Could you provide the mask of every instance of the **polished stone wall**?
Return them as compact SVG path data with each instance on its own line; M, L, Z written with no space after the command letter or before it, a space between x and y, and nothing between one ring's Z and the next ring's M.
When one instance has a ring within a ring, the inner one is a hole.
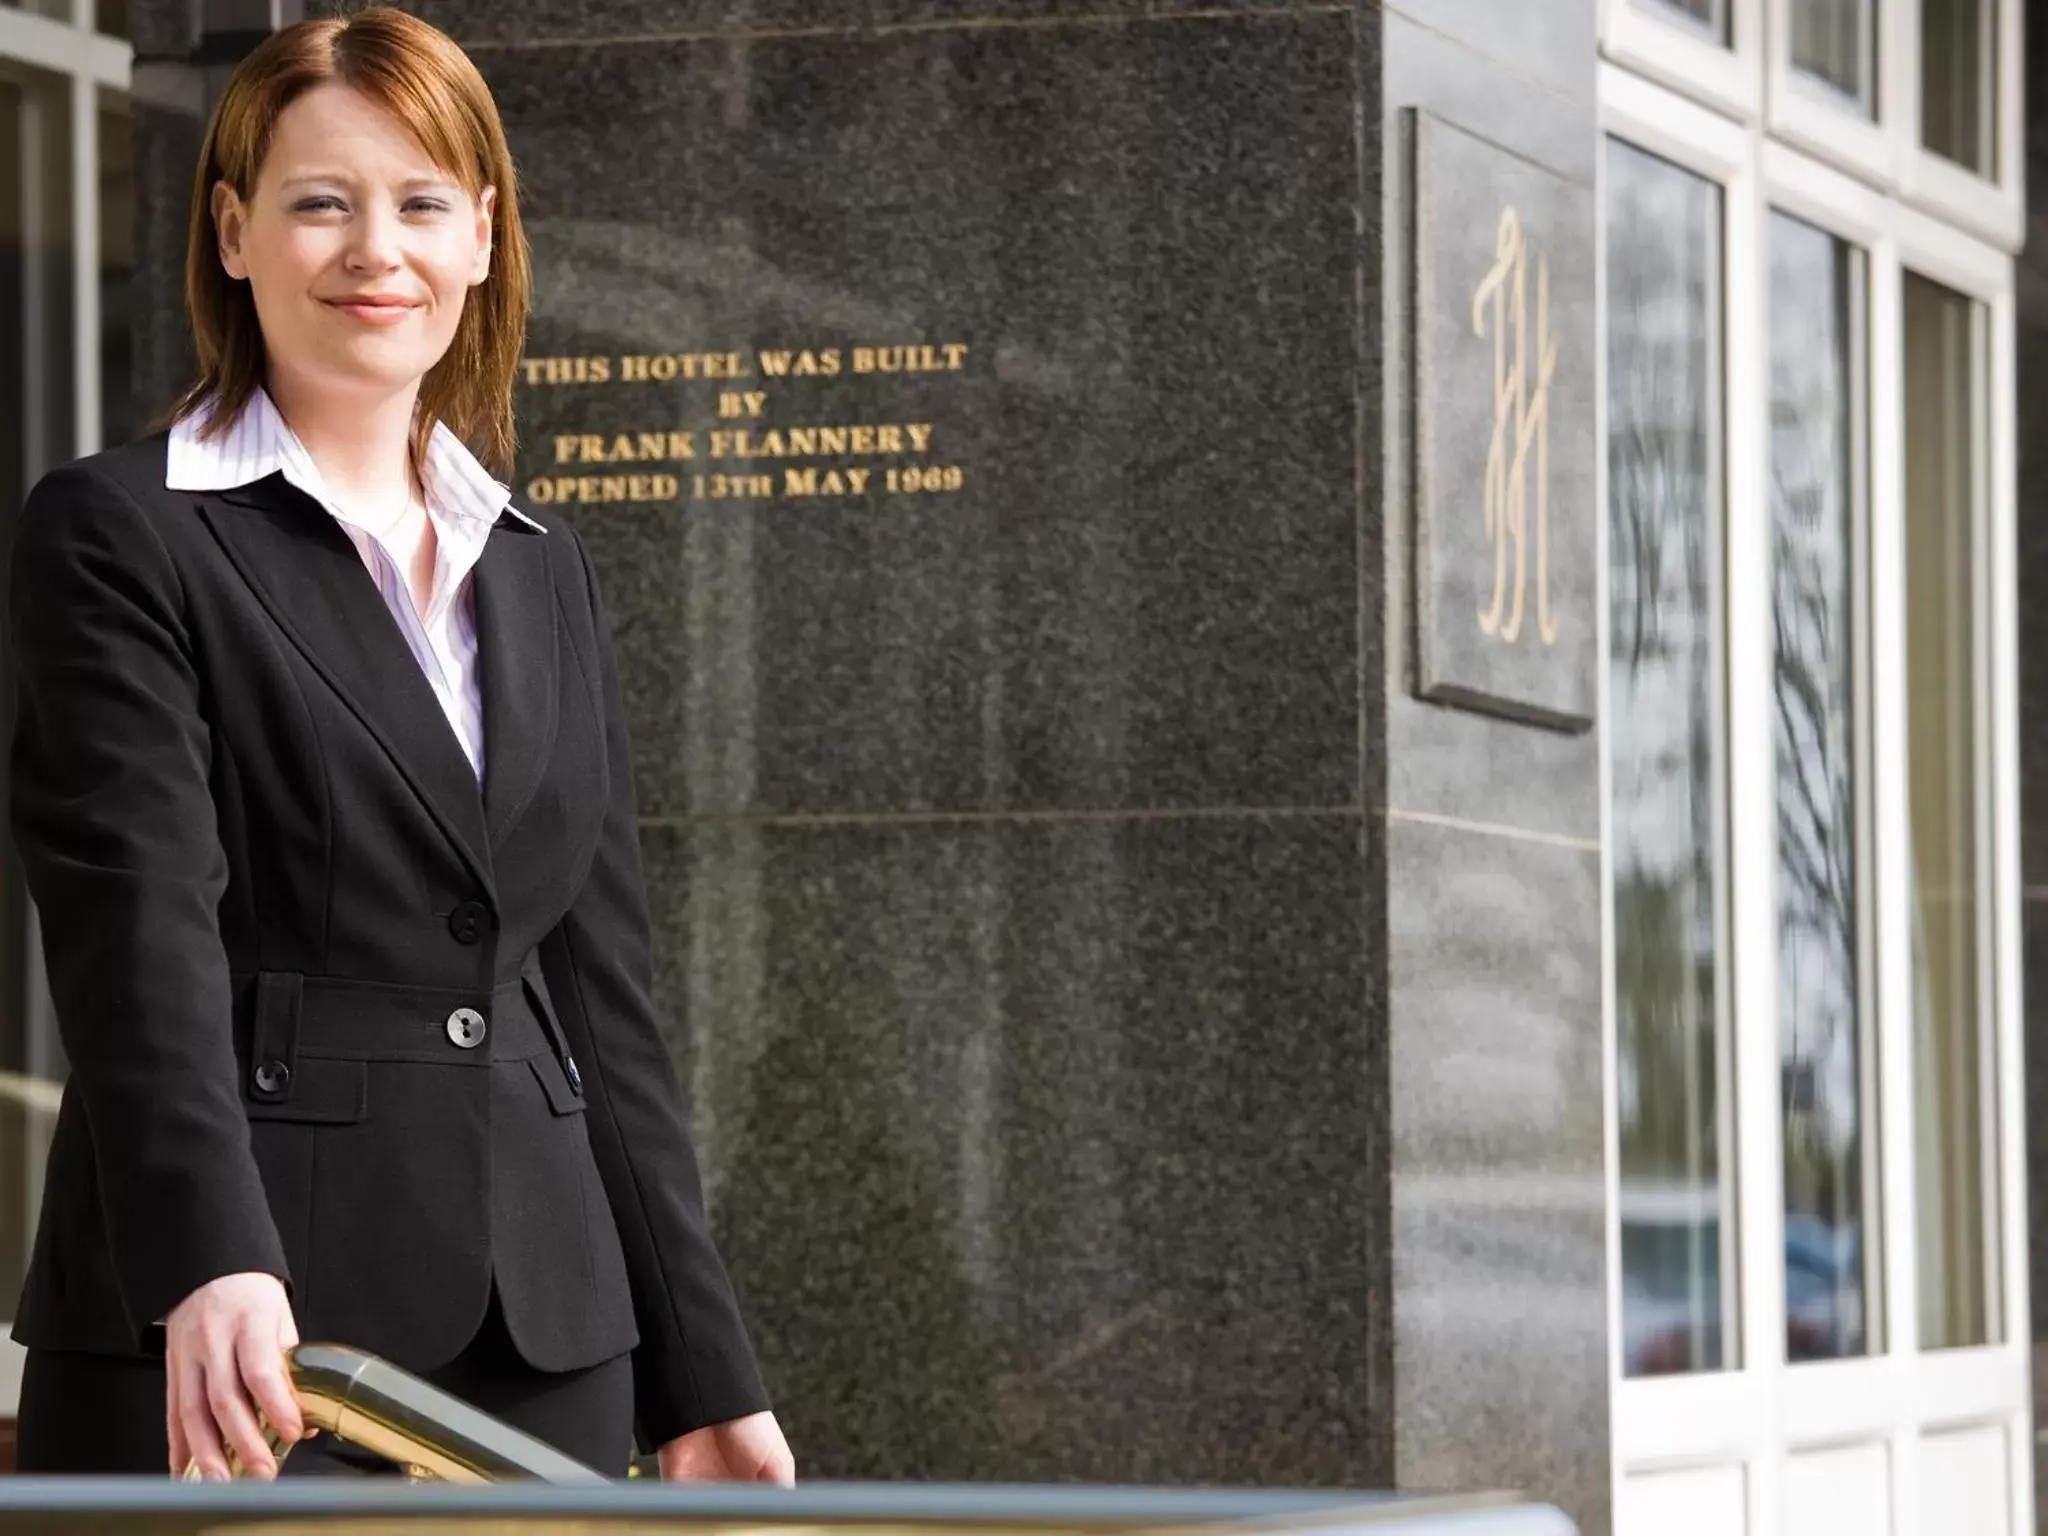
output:
M1592 1533L1607 1523L1596 755L1589 734L1416 697L1408 328L1411 210L1400 127L1409 108L1514 149L1577 207L1593 176L1591 0L1504 6L1469 0L913 0L413 0L471 49L495 90L518 158L538 280L517 478L537 514L583 533L606 589L632 720L661 997L703 1148L716 1221L807 1476L1518 1487L1561 1503ZM1556 230L1561 308L1590 303L1591 217ZM894 428L894 447L805 457L797 430ZM1561 385L1562 433L1591 433L1585 401ZM817 368L771 377L761 355L787 351ZM860 348L887 354L919 371L859 371Z
M129 108L132 124L135 197L133 232L135 259L127 305L132 318L133 416L147 423L191 381L195 364L184 312L184 269L191 185L207 115L235 64L265 32L300 19L307 11L301 0L128 0L128 33L133 49Z
M1385 229L1408 232L1430 199L1456 198L1472 242L1456 264L1392 233L1379 300L1389 349L1381 398L1387 520L1380 591L1386 611L1384 744L1393 1277L1395 1473L1401 1487L1446 1487L1475 1482L1540 1489L1594 1533L1610 1522L1598 735L1422 701L1416 539L1429 522L1415 467L1452 452L1485 454L1469 430L1447 445L1417 430L1417 356L1417 293L1462 310L1492 251L1500 206L1539 181L1557 212L1539 232L1549 258L1554 331L1580 365L1561 364L1548 407L1554 443L1596 443L1591 320L1594 299L1595 21L1592 0L1387 0L1382 104ZM1448 123L1528 163L1529 173L1460 187L1414 183L1414 115ZM1551 516L1576 531L1587 556L1554 571L1561 617L1596 624L1592 534L1601 513L1590 492L1553 474ZM1596 650L1558 647L1549 667L1581 669L1558 685L1589 701ZM1476 538L1478 507L1453 508Z
M1345 6L995 5L957 22L950 6L747 5L574 7L420 4L473 51L496 92L522 170L539 294L523 387L521 488L588 539L611 605L633 725L664 1001L709 1168L717 1223L801 1460L812 1476L1382 1484L1389 1481L1380 942L1371 925L1359 634L1379 605L1359 584L1358 425L1379 338L1361 326L1361 106L1374 100L1377 17ZM929 427L923 453L747 459L716 435L836 426ZM656 430L690 433L691 459L595 461L583 445ZM858 374L860 348L933 347L926 373ZM838 374L771 378L760 352L839 353ZM869 470L863 491L802 493L805 465ZM959 472L959 489L889 493L890 467ZM712 354L709 378L628 376L661 355Z
M2048 591L2048 28L2034 26L2028 31L2025 84L2028 113L2026 179L2029 237L2015 268L2017 399L2017 509L2016 530L2024 961L2027 1176L2030 1247L2033 1400L2036 1423L2048 1422L2048 1236L2048 603L2041 594ZM2036 1452L2036 1532L2048 1536L2048 1484Z

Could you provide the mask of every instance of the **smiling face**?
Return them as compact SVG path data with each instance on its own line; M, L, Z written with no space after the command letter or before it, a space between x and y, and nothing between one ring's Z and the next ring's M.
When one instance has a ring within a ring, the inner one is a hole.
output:
M304 390L383 397L418 382L449 350L468 291L489 275L492 188L472 197L457 177L437 166L403 125L365 95L330 82L301 93L279 116L255 184L246 202L224 181L213 190L213 209L223 268L250 286L270 370Z

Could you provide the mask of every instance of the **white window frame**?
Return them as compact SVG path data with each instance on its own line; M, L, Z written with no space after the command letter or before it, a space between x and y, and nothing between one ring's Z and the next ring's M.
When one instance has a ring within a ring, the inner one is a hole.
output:
M1745 166L1747 136L1738 125L1637 75L1602 64L1603 140L1596 161L1597 240L1601 281L1605 282L1607 137L1617 137L1718 185L1722 194L1723 305L1736 303L1734 276L1726 269ZM1723 1043L1716 1058L1729 1066L1718 1106L1722 1124L1732 1129L1723 1146L1721 1179L1736 1184L1732 1201L1724 1188L1722 1207L1732 1218L1721 1245L1724 1270L1733 1265L1737 1283L1722 1292L1734 1304L1723 1329L1725 1369L1683 1380L1718 1379L1748 1355L1753 1327L1753 1303L1742 1280L1738 1247L1747 1222L1735 1150L1754 1140L1754 1128L1739 1119L1746 1096L1738 1087L1744 1062ZM1603 733L1609 716L1605 637L1610 601L1607 589L1607 306L1597 304L1596 428L1601 446L1597 466L1599 609L1603 640L1597 699ZM1618 1368L1622 1355L1620 1288L1619 1121L1610 1080L1608 1126L1610 1294L1616 1297L1610 1353ZM1728 887L1726 850L1734 837L1728 814L1736 792L1725 765L1715 765L1719 804L1713 820L1723 852L1716 887L1717 930L1731 942L1738 905ZM1613 954L1613 844L1605 826L1612 804L1611 758L1604 747L1600 755L1604 948ZM1728 407L1736 387L1733 312L1723 317L1724 340L1718 351L1725 372L1717 418L1725 440ZM1614 1077L1617 1004L1612 963L1602 967L1608 1077ZM1724 624L1715 644L1717 695L1724 697L1737 659L1729 647L1734 627ZM1712 592L1724 610L1737 549L1731 538L1723 540ZM1742 999L1717 986L1716 1028L1725 1032L1740 1013ZM1719 480L1724 506L1745 492L1724 455ZM1734 760L1726 748L1731 721L1715 721L1716 744L1728 765ZM1618 1433L1625 1415L1618 1398L1614 1418ZM1662 1382L1650 1380L1627 1385L1654 1390Z
M1619 1141L1613 1086L1615 1030L1611 841L1602 835L1609 1134L1609 1260L1615 1495L1631 1474L1735 1464L1743 1467L1748 1536L1780 1531L1781 1466L1791 1452L1875 1441L1886 1446L1894 1532L1914 1532L1916 1446L1929 1432L1991 1422L2007 1429L2011 1532L2032 1529L2031 1398L2021 1048L2015 561L2014 280L2010 253L1973 230L1734 119L1699 99L1609 61L1599 68L1601 130L1721 185L1724 211L1725 507L1728 840L1724 881L1734 897L1727 987L1732 995L1736 1143L1722 1170L1735 1184L1733 1245L1743 1256L1728 1369L1686 1376L1630 1379L1622 1374ZM1870 750L1858 760L1865 873L1875 996L1863 998L1865 1055L1876 1059L1863 1111L1882 1175L1871 1190L1873 1353L1853 1360L1786 1362L1775 877L1775 821L1774 727L1769 712L1739 702L1768 697L1771 684L1768 237L1774 211L1795 216L1865 251L1868 480L1863 642L1872 648L1857 673ZM1984 1024L1987 1207L1996 1223L1994 1344L1922 1353L1917 1336L1912 987L1903 666L1903 271L1913 270L1982 304L1985 317L1985 482L1977 547L1982 588L1979 790L1990 970ZM1602 301L1600 434L1606 441L1605 305ZM1606 620L1606 518L1602 510L1600 610ZM1602 187L1600 253L1604 284L1606 196ZM1603 818L1612 801L1603 751Z
M24 66L65 82L68 97L72 275L73 451L82 457L103 447L101 347L99 193L99 116L102 92L130 93L133 55L129 42L97 33L94 0L72 0L68 22L0 5L0 61ZM11 1338L10 1325L0 1321L0 1414L12 1416L18 1408L23 1351ZM39 963L31 912L28 954ZM32 994L41 982L23 977ZM20 387L30 381L16 380L16 393L33 395Z
M1996 177L1987 179L1922 148L1920 89L1921 37L1919 4L1910 5L1901 31L1898 69L1908 76L1899 134L1902 147L1902 189L1906 197L1924 210L1943 217L2014 254L2025 241L2024 159L2025 147L2022 0L2000 0L1995 23L1997 113L1993 131Z
M1599 0L1601 37L1607 57L1745 123L1757 121L1763 109L1761 66L1764 0L1727 0L1730 44L1724 45L1674 11L1659 10L1656 0Z
M1917 105L1917 65L1909 82L1902 70L1905 23L1900 5L1871 0L1877 77L1872 81L1873 113L1867 117L1823 82L1813 80L1794 67L1791 57L1791 0L1769 0L1766 53L1768 124L1771 133L1880 187L1897 186L1904 158L1906 132L1896 109L1905 91Z
M1875 117L1870 117L1791 65L1791 0L1729 0L1732 47L1719 44L1704 31L1658 9L1656 0L1599 0L1603 56L1746 125L1761 121L1771 134L1887 192L1891 192L1997 246L2016 253L2025 237L2023 0L1993 0L1997 107L1994 134L1995 176L1985 178L1921 147L1920 0L1875 0L1872 18L1876 33Z
M1776 1182L1751 1167L1750 1149L1767 1145L1775 1155L1775 1047L1767 1058L1746 1046L1740 1021L1749 1015L1753 983L1732 966L1723 981L1733 998L1733 1073L1725 1087L1734 1104L1735 1141L1723 1154L1722 1178L1734 1183L1735 1230L1723 1235L1723 1248L1741 1254L1727 1362L1721 1371L1636 1379L1624 1376L1621 1304L1619 1136L1610 1113L1609 1240L1616 1471L1691 1462L1722 1447L1744 1446L1759 1426L1750 1383L1752 1365L1773 1335L1774 1289L1746 1257L1765 1225L1775 1224ZM1734 509L1755 505L1761 488L1753 465L1735 454L1734 402L1755 395L1761 327L1760 286L1742 267L1741 253L1757 249L1755 174L1748 130L1685 95L1611 64L1601 65L1599 89L1602 127L1600 265L1604 287L1606 246L1605 138L1618 138L1718 185L1722 197L1723 399L1722 483L1725 487L1723 565L1731 579L1722 584L1726 697L1755 666L1759 625L1738 619L1739 592L1736 571L1759 558L1748 524ZM1758 907L1751 891L1735 887L1729 851L1741 838L1740 810L1757 796L1737 712L1731 710L1725 728L1728 837L1721 852L1721 884L1730 888L1731 954L1747 954ZM1607 953L1613 946L1613 841L1603 825L1603 903ZM1600 457L1601 616L1608 616L1605 450ZM1603 971L1612 1076L1616 1001L1612 963ZM1601 438L1605 443L1607 387L1604 299L1599 389ZM1608 754L1602 750L1602 821L1613 804ZM1601 721L1609 720L1602 665Z

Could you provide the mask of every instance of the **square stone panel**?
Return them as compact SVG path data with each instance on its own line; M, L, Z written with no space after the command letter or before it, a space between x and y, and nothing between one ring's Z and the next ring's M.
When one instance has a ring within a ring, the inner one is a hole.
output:
M592 547L618 636L646 815L1355 804L1358 778L1357 179L1353 18L1313 14L1055 27L487 51L480 56L506 116L522 175L537 278L517 482L542 520L574 524ZM601 461L666 433L687 434L687 458ZM605 359L607 378L548 384L547 359ZM763 353L808 351L819 371L771 377ZM863 350L897 347L913 371L862 371ZM674 378L635 377L623 358L680 357ZM870 440L799 439L794 429L875 428Z
M1399 1483L1403 1488L1515 1488L1558 1505L1587 1532L1607 1530L1610 1446L1600 869L1597 850L1395 820L1387 828L1390 1055L1396 1410Z
M1426 698L1567 730L1592 724L1598 656L1595 395L1594 205L1591 189L1419 110L1409 117L1415 150L1413 315L1416 645L1417 689Z
M1596 37L1595 0L1515 0L1505 5L1498 0L1387 0L1387 10L1409 17L1444 37L1458 40L1483 57L1561 93L1591 99L1599 53Z
M1385 1486L1389 1403L1372 1399L1384 1268L1376 968L1360 918L1366 880L1356 817L1199 817L842 824L706 823L645 829L661 1001L692 1101L717 1233L805 1473L811 1477Z
M1400 511L1386 522L1380 589L1386 604L1385 794L1388 805L1400 811L1522 828L1574 840L1597 841L1600 834L1598 734L1530 728L1527 720L1432 702L1416 693L1415 521L1406 513L1413 507L1413 308L1414 150L1410 108L1418 106L1502 143L1574 180L1591 183L1598 135L1590 101L1578 105L1533 82L1519 67L1509 67L1389 10L1384 19L1386 91L1392 110L1382 151L1386 177L1385 225L1402 233L1386 245L1387 374L1396 381L1393 408L1386 411L1385 504Z

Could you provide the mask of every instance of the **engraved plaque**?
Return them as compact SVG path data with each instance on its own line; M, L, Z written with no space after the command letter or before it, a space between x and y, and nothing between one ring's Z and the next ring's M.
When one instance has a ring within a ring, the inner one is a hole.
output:
M1415 159L1414 304L1416 687L1422 697L1559 729L1584 730L1593 720L1597 661L1595 211L1592 190L1421 111L1411 121Z

